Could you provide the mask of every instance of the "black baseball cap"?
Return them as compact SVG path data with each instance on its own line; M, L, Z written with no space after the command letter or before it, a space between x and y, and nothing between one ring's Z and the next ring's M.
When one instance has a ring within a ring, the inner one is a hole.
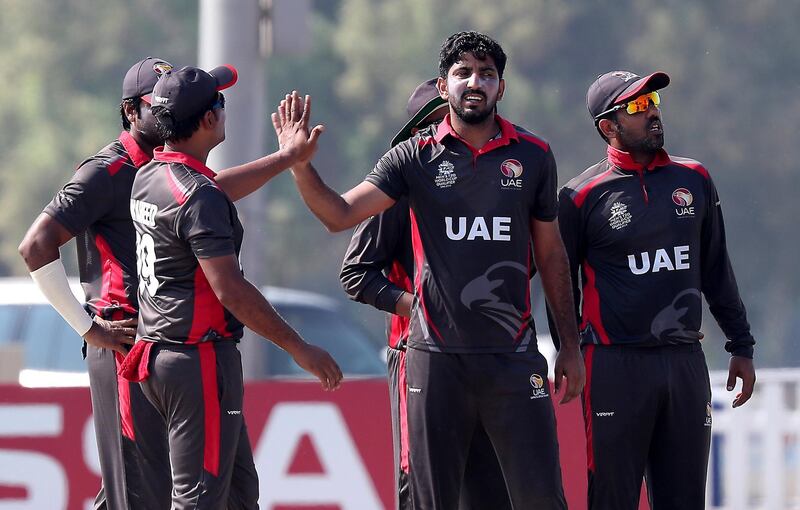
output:
M392 147L409 138L412 134L412 129L419 126L430 114L447 104L445 100L440 97L439 92L436 86L437 79L430 79L418 85L410 97L407 104L407 112L409 120L394 137L391 142Z
M669 76L663 72L656 72L642 78L634 73L627 71L612 71L601 75L592 83L587 92L587 107L592 118L597 122L599 117L613 106L628 99L634 98L642 94L659 90L666 87L670 82Z
M149 103L151 103L150 95L159 77L164 73L174 68L170 63L162 59L156 57L148 56L148 57L134 64L127 72L124 78L122 89L122 99L142 98Z
M179 122L187 119L209 108L216 97L218 91L228 88L234 85L238 79L238 72L232 65L222 65L207 72L195 67L184 67L179 70L169 70L162 75L154 86L151 105L164 108L172 118L173 122Z

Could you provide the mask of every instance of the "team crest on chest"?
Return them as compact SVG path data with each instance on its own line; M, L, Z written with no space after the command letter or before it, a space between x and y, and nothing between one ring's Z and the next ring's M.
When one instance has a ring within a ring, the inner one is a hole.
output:
M678 217L694 217L695 213L694 208L692 205L694 200L691 192L685 188L677 188L672 194L672 200L676 206L675 212Z
M632 214L628 212L626 203L616 202L611 206L610 211L609 224L612 229L618 230L627 226L632 221Z
M523 166L517 159L507 159L501 163L500 168L501 173L503 176L500 181L502 189L522 189L522 181L521 177L523 172Z
M439 188L443 189L451 187L456 182L457 178L454 165L449 161L443 161L438 168L438 173L435 178L435 183Z

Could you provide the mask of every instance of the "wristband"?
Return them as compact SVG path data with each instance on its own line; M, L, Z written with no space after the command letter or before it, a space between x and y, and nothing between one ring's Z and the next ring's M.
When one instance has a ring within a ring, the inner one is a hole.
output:
M71 291L64 267L60 259L56 258L55 260L30 273L33 280L51 305L78 334L82 337L88 332L94 322Z

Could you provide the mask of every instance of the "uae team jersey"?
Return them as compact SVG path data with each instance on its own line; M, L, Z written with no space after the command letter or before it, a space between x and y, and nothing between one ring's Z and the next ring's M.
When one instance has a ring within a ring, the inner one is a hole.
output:
M415 299L409 332L409 346L422 350L459 353L482 352L523 352L537 348L532 317L529 280L531 255L530 220L551 221L557 217L555 162L548 143L496 115L501 132L478 151L452 131L449 115L437 127L431 126L396 146L382 157L366 179L395 200L407 195L410 209L411 236L415 264L414 285Z
M719 197L707 170L697 161L671 156L662 150L647 169L631 160L630 154L608 147L608 157L570 181L560 192L559 224L570 261L573 287L577 301L579 268L582 287L582 312L581 335L583 344L663 345L699 342L702 313L702 294L706 297L712 313L728 339L726 350L737 355L752 357L754 343L728 255Z
M76 237L80 279L85 294L88 311L105 319L121 319L125 317L135 317L137 312L137 286L135 248L135 234L128 205L133 181L138 169L149 162L150 158L137 144L128 132L124 130L119 138L80 164L72 178L56 195L44 210Z
M130 202L131 215L136 229L140 314L136 338L152 342L192 344L207 341L241 339L243 326L219 301L210 286L197 259L239 254L243 231L234 205L214 181L214 173L199 161L185 154L156 149L153 162L140 170L134 182Z

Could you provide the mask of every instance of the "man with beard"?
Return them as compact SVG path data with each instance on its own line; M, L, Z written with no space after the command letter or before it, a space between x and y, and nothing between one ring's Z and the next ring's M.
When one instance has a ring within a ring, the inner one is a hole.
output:
M669 84L669 77L660 71L642 78L628 71L613 71L600 76L588 89L587 106L598 131L608 144L607 157L570 181L560 192L559 223L570 262L576 310L582 293L582 320L580 328L587 379L583 397L588 454L589 508L593 510L636 510L644 475L652 508L699 510L705 508L705 486L711 431L711 396L708 372L701 346L702 293L728 341L724 348L731 354L727 390L732 391L739 377L743 382L742 392L733 399L733 408L744 404L751 396L755 380L752 336L728 256L719 197L707 170L697 161L666 154L658 91Z
M408 481L409 460L406 403L407 399L406 366L407 336L413 298L411 282L414 272L408 202L404 197L387 210L360 223L354 231L344 259L340 275L342 286L350 298L387 312L387 356L395 466L399 510L413 509ZM505 482L493 448L482 426L477 423L467 459L459 506L459 510L484 509L501 510L510 509ZM409 138L421 129L442 120L448 111L446 101L440 97L434 78L421 83L414 91L407 103L408 121L392 140L392 147Z
M563 403L579 394L584 378L570 290L567 261L558 231L555 162L548 143L493 113L504 92L505 53L495 40L476 32L460 32L446 39L440 53L437 86L440 96L448 102L449 113L440 124L422 130L384 155L363 182L341 196L324 184L308 160L292 166L296 184L308 206L330 231L342 231L391 206L401 197L408 197L415 271L407 356L408 411L411 491L414 507L427 510L457 509L468 451L477 424L483 425L496 452L514 508L566 509L561 479L554 411L547 381L547 362L537 349L531 311L529 279L531 246L548 300L561 332L562 344L555 366L557 392L567 377ZM284 129L300 109L307 116L310 98L303 105L296 92L285 99L272 119L281 142L292 138ZM309 135L308 144L315 144L323 128L317 125Z

